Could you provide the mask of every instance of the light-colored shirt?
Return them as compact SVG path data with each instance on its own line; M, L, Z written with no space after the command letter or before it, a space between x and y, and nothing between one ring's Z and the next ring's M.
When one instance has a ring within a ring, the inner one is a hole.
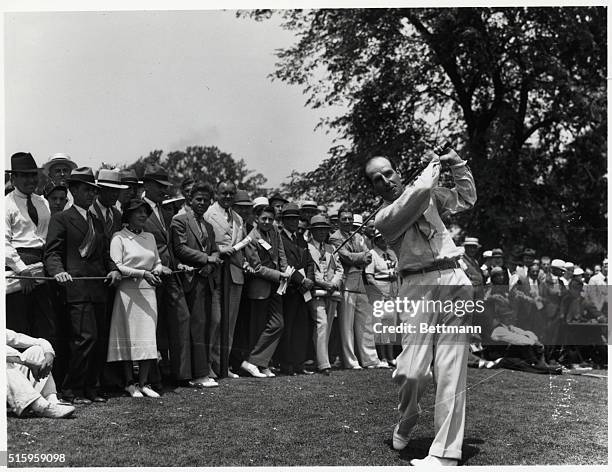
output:
M396 272L395 268L398 260L396 255L392 249L388 248L386 252L376 246L375 246L370 251L372 257L372 261L365 269L366 274L370 274L374 276L375 279L387 279L395 274ZM385 258L385 253L387 254L387 258Z
M314 262L314 274L316 282L326 282L337 285L339 286L342 280L344 269L337 254L333 254L334 246L324 243L320 243L313 240L308 245L309 251Z
M524 330L512 325L499 324L492 332L490 337L494 341L507 343L513 345L533 345L538 342L538 338L533 332Z
M5 265L18 273L28 268L17 252L17 248L42 249L45 245L50 217L50 211L48 203L43 197L35 194L31 195L32 203L36 209L38 216L38 225L34 224L27 210L27 195L15 189L6 196L5 233Z
M56 355L49 341L42 338L34 338L22 333L16 332L7 328L6 331L6 357L19 357L23 362L26 358L21 351L33 346L40 346L44 353L50 353Z
M607 277L603 275L603 273L599 272L591 277L588 285L584 287L585 296L595 307L597 310L602 311L603 305L607 302L608 292L608 286Z
M451 166L455 187L451 189L438 186L441 162L436 155L413 184L407 186L400 197L393 202L386 202L375 218L375 226L382 234L399 257L398 271L419 269L428 267L437 261L460 257L464 252L463 248L456 246L441 217L471 208L476 201L476 192L473 177L465 161Z

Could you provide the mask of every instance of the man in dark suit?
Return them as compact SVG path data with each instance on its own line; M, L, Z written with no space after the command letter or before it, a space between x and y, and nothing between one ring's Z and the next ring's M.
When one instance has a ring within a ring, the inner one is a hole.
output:
M212 309L212 295L217 282L218 268L221 263L212 226L204 220L203 216L210 204L214 192L208 184L198 183L193 186L189 198L189 204L185 206L185 212L174 217L171 222L170 233L173 251L178 261L196 270L182 275L185 296L190 312L190 344L192 375L191 385L199 388L217 387L218 383L209 377L210 372L209 359L210 355L209 334L209 327Z
M281 235L288 266L294 267L295 271L291 277L290 283L283 298L284 330L279 349L279 357L282 371L290 376L295 373L310 374L314 373L304 369L303 364L306 360L308 348L313 336L313 321L306 303L305 294L309 302L311 298L310 292L314 284L314 263L311 257L305 239L297 233L300 214L299 207L293 203L287 203L282 210L282 226Z
M175 260L170 245L169 230L173 213L161 206L166 197L168 188L170 184L167 171L161 165L148 165L143 176L145 191L144 201L150 205L153 210L144 226L144 230L154 235L162 265L162 284L156 288L158 310L157 343L163 359L167 362L169 350L170 367L171 373L179 384L187 385L191 378L191 365L189 317L189 311L185 298L179 275L172 273L176 266Z
M274 208L268 205L257 209L257 226L253 228L249 234L253 242L245 250L248 263L248 269L251 276L247 281L246 292L250 302L249 353L246 359L241 363L241 368L252 376L260 378L276 376L269 370L269 364L281 338L284 324L283 320L282 297L277 292L279 283L286 279L284 275L287 265L282 239L273 225L275 216Z
M88 210L93 202L97 189L92 170L86 166L72 170L68 182L70 191L74 199L74 204L69 209L53 215L50 222L44 259L44 264L47 271L59 283L65 285L66 306L70 320L70 347L71 355L67 374L64 381L64 398L70 398L76 404L84 404L107 401L97 393L97 383L106 359L107 345L103 345L99 336L100 326L98 321L104 318L107 300L107 285L114 286L120 281L121 275L110 258L108 248L109 242L105 236L103 224ZM73 280L72 277L106 277L106 280Z

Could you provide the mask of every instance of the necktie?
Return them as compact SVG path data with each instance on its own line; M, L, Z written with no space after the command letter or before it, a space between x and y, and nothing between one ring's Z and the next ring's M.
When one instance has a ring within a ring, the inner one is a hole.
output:
M32 201L31 194L27 195L27 210L29 215L31 219L35 225L36 227L38 224L38 214L36 209Z
M80 255L84 258L88 258L93 253L95 237L95 230L93 224L93 219L91 213L87 210L87 218L88 230L79 248Z
M166 231L166 227L163 216L161 204L157 204L158 215L160 223L165 232Z
M108 233L110 233L112 231L113 221L111 214L111 209L109 208L105 208L106 210L106 219L105 217L106 224L106 228Z

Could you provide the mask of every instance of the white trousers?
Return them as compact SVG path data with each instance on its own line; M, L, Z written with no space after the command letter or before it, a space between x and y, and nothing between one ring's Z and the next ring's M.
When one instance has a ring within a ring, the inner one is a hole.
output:
M397 359L397 368L394 374L394 380L399 386L399 407L400 419L398 432L407 437L416 424L421 410L419 402L431 375L429 370L433 367L433 377L436 388L435 405L425 405L425 408L434 407L435 436L428 454L440 457L460 459L464 434L468 345L469 334L421 332L421 322L428 326L444 325L449 326L465 326L469 324L470 317L434 310L430 304L427 309L417 309L408 313L402 311L399 315L402 323L415 326L415 333L404 333L402 337L403 350ZM460 268L414 275L402 279L398 294L399 300L434 300L460 302L471 299L472 293L471 282Z
M345 368L352 368L358 366L361 360L361 367L366 367L379 364L379 360L376 352L373 325L373 309L366 294L354 293L346 291L344 294L339 315L339 322L344 362Z
M42 396L45 397L56 392L55 385L51 375L36 381L31 373L29 368L21 364L6 362L6 368L7 390L7 398L8 410L19 416L26 410L28 406ZM32 346L25 351L27 354L28 350L35 357L44 355L40 346Z
M338 302L328 297L315 297L312 302L312 309L315 319L314 343L316 350L317 366L319 370L330 368L328 348L332 324L336 311Z

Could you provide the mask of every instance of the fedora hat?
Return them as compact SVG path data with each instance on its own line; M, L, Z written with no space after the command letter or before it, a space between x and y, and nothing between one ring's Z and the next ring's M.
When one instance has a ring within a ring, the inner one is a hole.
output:
M139 183L137 175L134 169L129 169L125 170L121 170L120 173L120 179L121 183L126 184L137 184Z
M492 250L486 250L485 252L484 250L482 257L485 258L489 258L493 257L492 252Z
M475 237L466 237L462 245L465 246L470 245L480 247L482 246L479 243L479 239Z
M536 251L533 249L529 248L525 248L522 253L522 256L528 256L535 257L536 255Z
M92 169L89 167L80 167L72 170L67 180L68 182L81 183L85 183L94 187L97 188L99 187L96 185L94 175Z
M56 190L61 190L67 192L68 192L68 188L64 185L58 184L57 185L50 181L44 186L43 193L44 197L47 197Z
M169 177L168 173L164 167L158 164L151 164L146 167L143 178L143 182L148 180L157 182L162 185L170 186Z
M248 192L246 190L238 189L236 192L233 205L244 206L252 206L255 204L254 203L249 196Z
M267 197L260 196L253 199L253 204L254 208L265 206L269 206L270 205L269 201Z
M555 268L563 270L565 269L565 261L564 261L560 259L553 259L551 262L551 268Z
M120 189L126 189L130 186L121 183L120 169L100 169L98 173L97 182L98 186Z
M180 202L184 202L186 199L184 196L180 195L178 196L172 197L167 199L162 202L162 205L166 205Z
M503 250L499 248L496 248L492 250L492 256L490 257L503 257L504 255L504 254Z
M311 218L310 223L310 229L319 228L326 228L330 229L332 227L331 226L327 220L323 215L316 215Z
M281 213L283 218L286 217L299 217L300 215L300 211L298 205L294 203L287 203L283 208Z
M280 201L284 203L288 203L289 201L283 197L281 195L279 192L277 192L272 195L273 196L268 197L270 205L274 201Z
M57 164L64 164L69 166L72 171L78 167L76 163L72 160L70 156L64 153L54 153L49 159L43 166L44 171L48 175L50 171L51 167Z
M11 168L10 173L20 172L25 173L38 173L39 169L31 153L23 152L17 152L11 156Z
M356 213L354 214L353 215L353 225L355 226L359 226L363 224L363 218L361 214Z
M302 203L300 207L301 210L313 210L317 211L318 209L316 202L311 200L307 200Z

